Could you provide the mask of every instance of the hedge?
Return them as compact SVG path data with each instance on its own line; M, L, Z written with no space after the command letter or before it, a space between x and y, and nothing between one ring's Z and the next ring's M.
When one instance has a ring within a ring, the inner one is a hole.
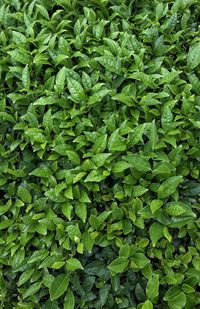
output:
M0 308L11 309L63 309L108 309L163 309L200 308L200 176L200 29L199 25L200 5L199 0L74 0L2 0L0 4L0 229Z

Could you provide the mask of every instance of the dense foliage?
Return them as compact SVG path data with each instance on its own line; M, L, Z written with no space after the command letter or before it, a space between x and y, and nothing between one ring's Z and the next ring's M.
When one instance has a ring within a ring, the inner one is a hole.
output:
M0 209L0 294L1 308L71 309L76 308L105 309L200 308L200 221L199 217L200 207L200 79L200 29L198 25L200 17L200 4L198 0L43 0L1 0L0 5Z

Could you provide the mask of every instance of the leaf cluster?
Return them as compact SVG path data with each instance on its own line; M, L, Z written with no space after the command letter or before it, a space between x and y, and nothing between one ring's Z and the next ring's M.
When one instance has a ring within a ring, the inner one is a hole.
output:
M50 0L2 0L0 4L0 232L0 307L8 309L102 309L163 309L200 308L200 221L199 217L200 205L200 53L199 27L200 5L198 0Z

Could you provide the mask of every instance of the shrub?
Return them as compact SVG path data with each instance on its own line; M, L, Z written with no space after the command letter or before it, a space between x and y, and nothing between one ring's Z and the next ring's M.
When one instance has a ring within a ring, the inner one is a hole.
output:
M199 291L200 269L199 197L200 191L200 79L200 46L198 21L200 13L199 0L154 1L144 0L36 0L32 1L2 0L0 10L0 72L1 76L0 109L0 197L0 292L1 308L11 309L16 308L69 309L78 308L103 309L200 308L200 295Z

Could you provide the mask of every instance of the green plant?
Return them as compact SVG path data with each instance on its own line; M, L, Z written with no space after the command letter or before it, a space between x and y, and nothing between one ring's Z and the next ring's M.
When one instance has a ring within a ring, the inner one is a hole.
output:
M0 190L0 299L2 308L33 309L114 308L145 309L158 308L191 309L200 307L200 294L198 289L200 280L200 223L199 218L200 172L200 50L199 27L200 4L198 0L178 0L174 1L146 0L36 0L32 1L2 0L0 8Z

